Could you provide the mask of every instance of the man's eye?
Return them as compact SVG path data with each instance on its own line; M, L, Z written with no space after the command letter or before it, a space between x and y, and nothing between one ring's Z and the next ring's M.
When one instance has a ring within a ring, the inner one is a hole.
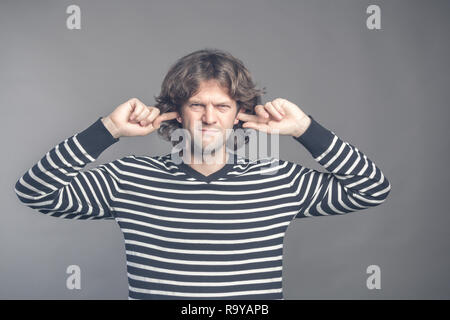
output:
M229 106L227 105L220 105L217 107L225 108L229 108ZM203 106L200 104L191 104L191 106Z

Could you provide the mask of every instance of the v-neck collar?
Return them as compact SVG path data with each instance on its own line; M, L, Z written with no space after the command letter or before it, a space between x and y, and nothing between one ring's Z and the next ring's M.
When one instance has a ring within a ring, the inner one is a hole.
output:
M229 153L229 157L231 157L231 162L228 161L222 168L207 176L204 175L191 167L183 161L179 164L179 168L189 175L197 180L209 183L212 181L220 178L226 176L227 172L231 170L236 163L237 165L237 154L235 153Z

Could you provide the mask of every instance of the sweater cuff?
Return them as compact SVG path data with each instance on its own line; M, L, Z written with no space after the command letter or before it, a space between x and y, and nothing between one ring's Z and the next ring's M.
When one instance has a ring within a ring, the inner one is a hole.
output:
M298 137L293 136L293 138L302 144L311 154L315 159L319 156L329 147L333 140L334 136L333 132L327 129L320 124L310 115L307 115L311 118L311 122L307 130L303 134Z
M118 142L120 138L114 138L105 126L101 120L103 118L99 116L98 120L86 129L76 135L76 137L79 142L90 156L96 159L101 153L114 143Z

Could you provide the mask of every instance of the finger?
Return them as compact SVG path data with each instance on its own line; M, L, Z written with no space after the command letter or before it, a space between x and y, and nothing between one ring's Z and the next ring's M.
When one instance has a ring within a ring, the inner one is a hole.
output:
M255 127L256 123L254 122L249 122L251 121L247 122L246 122L242 124L242 127L245 128L251 128L255 129Z
M276 120L280 120L284 117L283 116L275 107L272 102L267 102L264 107Z
M255 112L256 114L261 116L263 118L269 119L267 118L269 118L269 114L265 109L263 105L257 105L255 108Z
M237 119L244 121L244 122L249 121L254 121L256 122L261 119L261 116L248 114L243 112L239 112L237 116Z
M171 119L176 119L178 115L178 112L174 111L175 112L170 112L164 113L160 115L153 121L153 125L155 128L159 128L162 121L173 120Z
M139 122L143 120L149 115L150 111L151 110L147 107L145 107L136 117L134 120L137 122Z
M139 99L135 98L131 98L128 102L131 107L131 111L133 112L135 110L136 106L142 104L142 103Z
M132 107L132 111L134 111L137 105L143 104L142 103L139 99L135 98L131 98L128 102L131 107Z
M272 104L273 103L269 102L264 105L265 109L274 117L278 120L281 120L283 117L280 112L278 112Z
M143 104L141 103L139 102L141 101L136 100L134 105L134 109L130 116L130 121L135 120L140 113L144 108Z
M283 108L282 105L282 104L279 99L274 99L276 100L272 101L272 104L281 115L285 116L286 114L286 113Z
M264 132L269 132L270 134L270 128L267 124L263 123L247 122L243 124L243 128L253 129Z
M141 125L145 126L146 125L153 122L155 118L159 115L160 111L160 109L153 107L152 107L149 114L145 119L141 121Z

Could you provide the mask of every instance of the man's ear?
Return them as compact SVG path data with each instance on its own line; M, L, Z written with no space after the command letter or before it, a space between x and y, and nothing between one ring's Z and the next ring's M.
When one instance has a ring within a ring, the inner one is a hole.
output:
M239 112L240 113L244 113L244 108L241 107L236 115L235 119L234 120L234 125L238 124L240 120L239 120L237 116Z
M181 110L177 110L177 115L176 119L180 124L182 123Z

